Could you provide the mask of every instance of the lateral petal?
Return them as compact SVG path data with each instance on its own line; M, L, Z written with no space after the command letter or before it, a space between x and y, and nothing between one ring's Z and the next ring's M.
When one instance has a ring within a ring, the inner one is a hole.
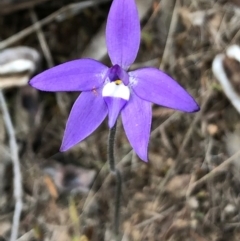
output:
M100 87L103 83L108 70L108 67L97 61L92 59L78 59L80 60L75 60L64 63L49 69L39 74L30 80L29 84L35 88L44 91L86 91L95 89Z
M102 97L101 91L100 89L92 91L86 92L82 92L75 102L70 113L66 126L62 143L60 150L64 152L81 141L91 134L103 121L107 115L108 112L107 107Z
M111 6L110 11L108 17L106 29L106 40L108 52L113 65L117 64L121 66L125 70L133 63L136 58L140 43L140 23L139 19L136 5L135 0L114 0Z
M139 97L150 102L166 107L186 112L195 112L199 110L199 106L190 94L174 80L169 76L163 72L157 69L153 68L143 68L129 73L130 79L131 84L134 91Z
M148 157L147 153L148 151L148 146L150 135L151 124L152 116L152 110L151 103L141 99L133 93L132 93L129 101L123 109L121 113L123 125L125 131L128 139L131 145L136 153L143 161L148 162Z

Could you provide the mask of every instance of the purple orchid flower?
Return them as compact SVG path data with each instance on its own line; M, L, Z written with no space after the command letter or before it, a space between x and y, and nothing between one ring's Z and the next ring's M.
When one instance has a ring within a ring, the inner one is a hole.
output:
M121 113L122 122L128 139L134 150L142 160L147 161L147 152L152 118L151 103L186 112L195 112L199 110L199 106L189 94L174 80L166 74L155 68L143 68L133 71L127 72L127 71L136 58L140 43L140 24L135 0L113 0L111 8L108 17L106 29L106 40L108 53L112 63L112 67L108 67L97 61L92 59L81 59L68 62L52 68L36 76L30 81L30 85L42 91L80 91L82 92L75 102L73 106L67 122L61 148L60 151L65 151L80 142L92 133L103 121L108 114L108 124L111 129L114 125L120 113Z

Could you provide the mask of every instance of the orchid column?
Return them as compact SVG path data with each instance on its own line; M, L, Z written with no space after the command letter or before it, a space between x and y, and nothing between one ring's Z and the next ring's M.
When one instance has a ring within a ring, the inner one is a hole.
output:
M108 53L112 63L112 67L108 67L97 61L92 59L81 59L68 62L52 68L36 76L30 81L30 85L40 90L47 91L80 91L82 92L74 104L70 113L66 126L61 148L61 151L65 151L83 140L93 132L103 121L108 114L108 124L111 131L110 136L114 136L116 121L120 114L125 132L130 143L139 158L146 162L148 161L148 145L150 134L152 116L151 109L151 103L186 112L194 112L199 110L199 106L195 101L178 83L165 73L155 68L144 68L133 71L127 72L129 68L136 58L140 43L140 24L136 5L134 0L113 0L107 21L106 34L106 40ZM113 150L113 142L108 151Z

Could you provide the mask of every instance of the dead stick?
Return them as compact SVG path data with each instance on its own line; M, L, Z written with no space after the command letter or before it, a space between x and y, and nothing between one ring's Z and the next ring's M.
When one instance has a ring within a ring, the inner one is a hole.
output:
M62 14L67 11L69 11L76 8L78 9L82 9L82 10L88 7L94 6L101 3L109 1L109 0L101 0L97 1L87 1L74 4L71 4L66 6L51 14L47 17L36 23L41 27L55 20ZM0 43L0 50L5 48L13 44L31 34L35 32L35 24L34 24L23 30L1 42Z
M38 39L42 50L45 58L47 62L49 68L53 67L54 66L53 61L53 59L49 48L43 32L40 25L36 14L34 10L35 9L30 9L30 16L35 30L37 34Z
M237 152L217 167L215 168L210 172L197 181L191 184L187 193L187 196L190 196L193 191L198 187L208 180L214 177L224 171L236 158L240 156L240 150Z
M34 25L37 36L44 56L47 62L48 66L48 68L50 68L54 66L54 63L52 55L50 49L48 45L44 34L40 25L39 24L38 18L34 10L35 9L30 9L30 15L32 22ZM66 114L67 112L67 108L63 100L63 93L59 92L60 93L56 93L56 97L57 103L62 114Z
M168 33L162 58L161 63L159 68L162 69L164 69L164 65L166 64L167 58L169 61L170 53L171 49L172 51L173 39L173 35L177 25L178 21L178 13L179 7L180 5L179 0L176 0L175 3L172 16Z
M18 148L16 140L14 128L11 119L7 106L5 98L3 93L0 89L0 105L2 112L4 121L9 138L9 142L12 161L13 162L14 184L15 209L14 210L13 221L10 241L16 241L18 234L18 233L20 218L22 210L23 203L22 202L22 179L20 165L18 153Z
M0 2L0 14L7 14L20 10L32 7L39 4L43 3L50 0L28 0L30 1L23 2L3 3L1 4Z

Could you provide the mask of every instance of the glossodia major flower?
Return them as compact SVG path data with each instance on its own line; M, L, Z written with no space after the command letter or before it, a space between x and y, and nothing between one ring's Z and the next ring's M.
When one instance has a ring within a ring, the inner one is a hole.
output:
M70 113L66 126L61 148L61 151L65 151L80 142L92 133L103 121L108 114L108 125L112 129L120 113L127 137L134 150L142 160L147 161L147 151L150 134L152 115L152 110L151 103L186 112L194 112L199 110L199 106L189 94L174 80L166 74L155 68L143 68L133 71L127 72L130 66L136 58L140 43L140 24L136 5L134 0L113 0L107 20L106 33L106 40L108 53L112 63L112 67L108 67L97 61L92 59L81 59L68 62L52 68L36 76L30 81L30 85L42 91L80 91L82 92L75 102Z

